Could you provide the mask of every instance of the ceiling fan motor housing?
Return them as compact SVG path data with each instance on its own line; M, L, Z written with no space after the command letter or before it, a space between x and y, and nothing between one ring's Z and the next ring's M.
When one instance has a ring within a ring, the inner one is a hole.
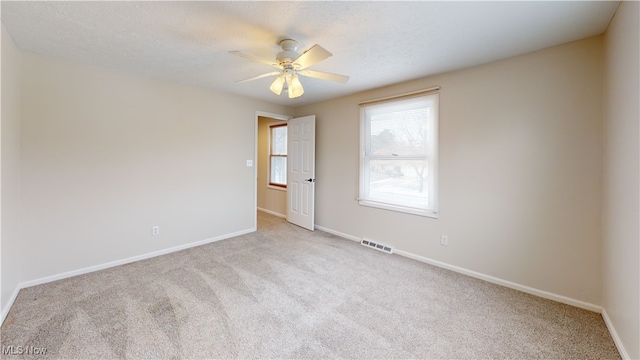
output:
M279 64L284 66L285 65L290 64L301 55L297 51L299 45L297 41L290 39L285 39L279 42L283 50L277 54L276 58Z

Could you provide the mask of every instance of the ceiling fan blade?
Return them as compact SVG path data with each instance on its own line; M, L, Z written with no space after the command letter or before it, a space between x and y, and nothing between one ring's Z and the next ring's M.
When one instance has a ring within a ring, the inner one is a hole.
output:
M324 72L309 70L301 70L296 73L304 76L326 80L342 83L346 83L349 79L349 76L342 75Z
M328 51L317 44L312 47L306 51L293 61L293 63L299 65L299 69L305 69L333 55Z
M271 72L263 74L250 78L238 81L235 83L243 83L271 76L279 75L282 73L279 71L274 71L272 72Z
M279 68L281 68L281 66L275 62L270 60L265 59L252 55L248 54L238 51L230 51L230 53L247 59L253 61L259 62Z

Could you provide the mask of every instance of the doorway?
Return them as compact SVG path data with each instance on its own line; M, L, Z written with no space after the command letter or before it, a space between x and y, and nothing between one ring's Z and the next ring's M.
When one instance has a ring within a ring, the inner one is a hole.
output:
M285 150L280 146L272 146L276 143L282 146L282 140L278 141L274 138L274 134L282 139L281 133L286 129L287 121L267 116L258 116L257 134L258 138L257 151L257 210L271 214L282 218L286 218L287 195L286 180L286 166L282 167L282 163L286 164L286 137L284 138Z
M315 115L298 118L291 118L287 116L260 112L256 112L255 140L256 152L255 178L256 180L254 225L258 228L258 211L274 215L309 230L314 231L315 185Z

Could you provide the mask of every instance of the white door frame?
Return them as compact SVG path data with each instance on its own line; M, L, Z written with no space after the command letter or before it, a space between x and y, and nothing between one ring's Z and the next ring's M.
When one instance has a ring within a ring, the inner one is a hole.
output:
M254 138L254 162L253 160L254 168L254 185L253 189L254 195L254 208L253 215L254 219L253 224L253 230L257 231L257 199L258 183L257 181L258 173L258 125L259 117L266 117L279 120L287 121L294 117L292 116L272 113L268 112L260 111L255 111Z

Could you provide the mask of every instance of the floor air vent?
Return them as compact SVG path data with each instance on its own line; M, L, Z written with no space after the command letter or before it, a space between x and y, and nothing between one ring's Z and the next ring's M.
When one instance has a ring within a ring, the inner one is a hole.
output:
M368 240L362 239L361 244L368 247L381 251L391 254L393 253L393 249L391 247L376 243Z

